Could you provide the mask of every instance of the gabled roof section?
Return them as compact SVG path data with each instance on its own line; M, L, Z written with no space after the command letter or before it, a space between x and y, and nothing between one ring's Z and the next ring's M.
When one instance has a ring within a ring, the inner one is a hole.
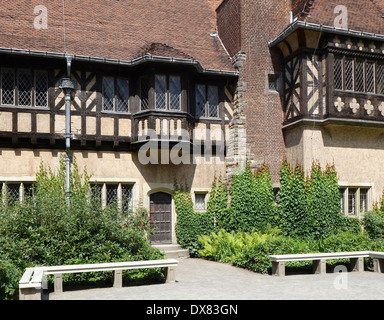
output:
M212 70L235 71L230 59L216 34L216 9L221 0L113 0L109 1L95 0L73 0L69 1L57 0L50 1L44 0L25 0L21 1L7 0L2 0L0 7L0 48L29 50L33 51L75 55L127 61L131 61L148 54L173 58L179 58L197 60L201 65L203 69ZM47 9L47 29L38 29L45 12L39 10L42 5Z
M294 18L296 18L300 21L316 24L324 26L334 27L335 23L334 22L340 12L334 9L338 6L344 6L346 9L348 20L348 29L368 33L379 34L384 35L384 0L292 0L292 10Z

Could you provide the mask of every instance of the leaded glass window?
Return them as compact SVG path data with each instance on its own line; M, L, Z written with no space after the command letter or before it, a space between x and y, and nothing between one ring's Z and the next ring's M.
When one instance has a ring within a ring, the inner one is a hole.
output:
M354 90L354 63L352 59L345 59L345 82L344 80L345 86L345 90L352 91Z
M12 69L7 69L3 68L5 69L1 69L1 104L6 105L15 105L15 71Z
M377 62L361 59L355 59L344 57L334 57L334 88L337 90L341 90L371 93L384 94L384 64Z
M7 199L7 203L10 204L10 205L20 201L20 184L7 184L6 186L7 196L6 194Z
M166 76L164 75L156 75L155 78L155 82L156 102L156 109L166 109L167 103L167 91Z
M218 117L218 107L219 103L218 88L217 86L208 86L208 116L211 117Z
M203 117L205 116L206 96L206 86L204 85L197 85L196 88L196 117Z
M133 193L132 195L133 186L131 185L121 185L122 195L122 200L121 198L123 212L127 212L132 209L132 205Z
M375 63L373 62L367 62L366 65L366 92L373 93L375 93Z
M179 76L155 75L155 92L156 96L155 101L155 105L156 109L180 110L181 106L181 80Z
M180 110L181 102L181 81L180 77L176 76L170 76L169 79L170 102L170 109L175 110Z
M113 204L117 204L118 189L118 185L106 185L106 204L109 205Z
M217 86L209 86L201 84L197 84L196 87L196 118L203 117L219 117L219 91Z
M145 110L149 109L149 95L150 85L148 77L142 77L140 80L140 87L141 105L141 110Z
M125 79L117 79L117 93L116 91L117 97L116 96L117 102L117 111L122 112L128 112L129 110L129 81Z
M341 58L335 57L334 62L334 83L335 89L343 90L343 71L342 64L343 62Z
M114 109L114 83L114 79L111 77L104 77L103 80L103 110L106 111L113 111Z
M35 106L40 107L47 107L48 105L48 77L47 72L43 71L36 71L35 74Z
M384 64L380 63L377 66L377 77L376 75L377 81L377 93L380 94L384 94Z
M108 77L103 77L103 111L128 112L129 110L129 82L127 79Z
M356 74L355 79L356 77L355 86L355 91L362 92L366 91L365 90L365 80L364 65L364 61L362 61L358 60L357 62L356 60Z
M18 95L19 101L18 105L23 106L31 106L32 102L32 80L31 71L29 70L19 70L18 79Z

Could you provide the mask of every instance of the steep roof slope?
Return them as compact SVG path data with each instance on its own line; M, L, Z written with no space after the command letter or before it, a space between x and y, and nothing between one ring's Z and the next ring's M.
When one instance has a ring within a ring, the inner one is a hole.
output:
M378 34L384 34L384 0L292 0L292 9L295 17L306 22L329 26L333 27L335 19L339 14L339 11L334 12L336 6L342 5L347 9L348 19L348 29L353 30Z
M220 3L219 0L115 0L108 1L94 0L73 0L69 1L59 0L48 1L44 0L2 0L0 6L0 47L63 53L112 59L131 60L139 57L146 53L177 58L192 58L198 60L204 68L230 71L234 70L230 60L217 37L210 35L216 33L216 15L215 10ZM47 7L47 29L36 29L35 25L41 24L40 17L45 13L38 10L41 5Z

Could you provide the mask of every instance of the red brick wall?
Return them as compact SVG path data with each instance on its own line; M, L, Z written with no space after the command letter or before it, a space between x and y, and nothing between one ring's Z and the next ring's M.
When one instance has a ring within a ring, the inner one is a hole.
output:
M283 114L280 94L268 93L266 86L266 72L281 72L281 62L279 53L271 52L267 43L277 37L290 23L291 0L226 0L219 10L218 21L220 37L232 55L239 51L234 37L241 35L240 48L248 54L245 64L240 70L240 81L247 82L247 89L245 97L248 101L248 105L245 109L247 120L247 141L252 144L252 151L254 155L254 160L261 162L265 161L270 167L274 183L279 181L279 173L285 153L284 141L282 130ZM230 15L226 11L240 6L241 18L241 23L237 24L233 21L223 22L219 19L227 19L238 15L234 14ZM242 31L233 31L234 25L238 25ZM226 25L228 30L223 30Z
M221 5L217 9L217 25L219 34L222 39L225 39L225 46L230 55L233 56L241 50L241 2L236 0L224 0Z

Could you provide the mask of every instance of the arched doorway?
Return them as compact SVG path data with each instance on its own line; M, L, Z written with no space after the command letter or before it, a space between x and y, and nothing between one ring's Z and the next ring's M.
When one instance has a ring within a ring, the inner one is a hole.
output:
M172 243L172 216L171 212L172 196L169 194L162 192L158 192L150 195L150 217L153 218L153 222L156 229L155 234L151 236L151 243Z

